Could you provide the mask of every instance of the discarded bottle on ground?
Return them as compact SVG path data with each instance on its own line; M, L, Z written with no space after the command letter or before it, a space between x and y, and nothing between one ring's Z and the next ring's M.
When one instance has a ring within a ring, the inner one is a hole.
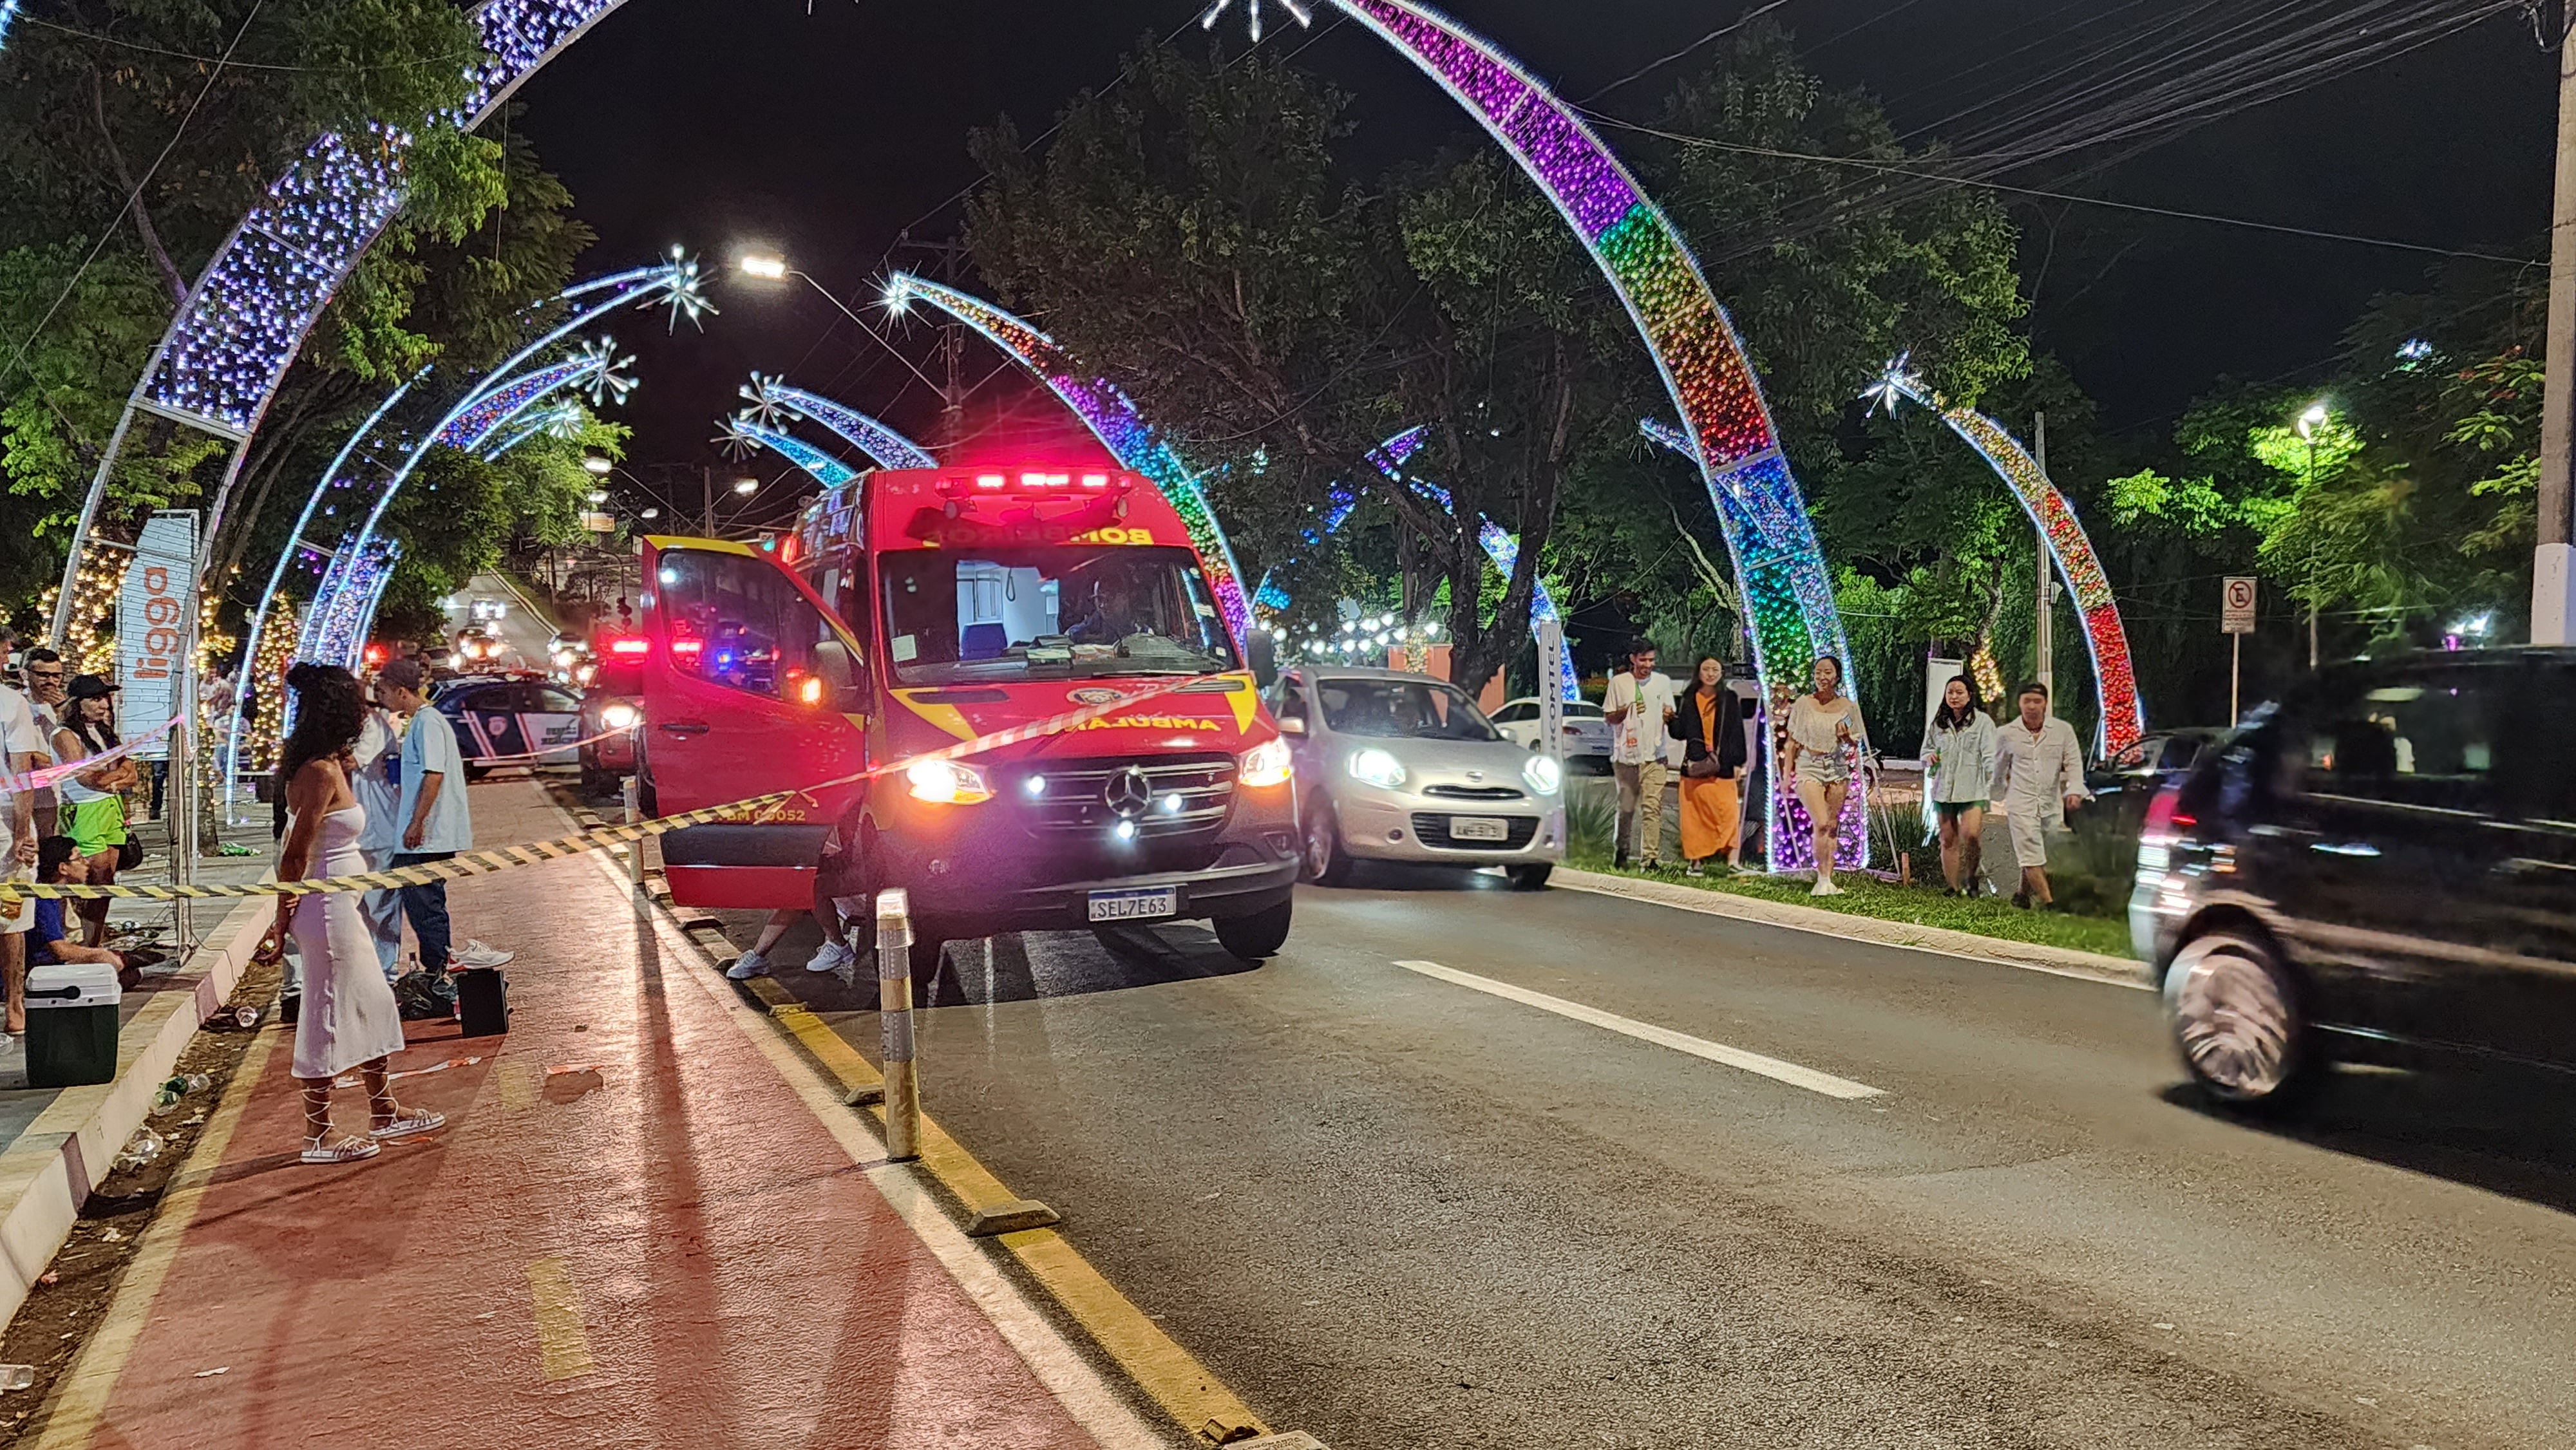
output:
M147 1126L139 1129L112 1161L112 1167L118 1171L133 1171L156 1161L166 1141L156 1132Z
M0 1364L0 1392L24 1390L33 1386L35 1375L35 1366L23 1364Z

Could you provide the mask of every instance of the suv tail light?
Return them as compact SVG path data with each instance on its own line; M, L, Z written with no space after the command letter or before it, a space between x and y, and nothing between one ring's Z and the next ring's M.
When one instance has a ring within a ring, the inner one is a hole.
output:
M2170 844L2179 840L2197 826L2197 817L2179 811L2180 786L2178 782L2159 791L2149 805L2142 831L2142 840L2159 844Z

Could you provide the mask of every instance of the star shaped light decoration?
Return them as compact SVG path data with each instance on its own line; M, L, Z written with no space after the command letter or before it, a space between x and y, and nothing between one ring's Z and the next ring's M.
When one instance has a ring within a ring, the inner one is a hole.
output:
M568 440L580 437L585 430L587 421L582 409L570 403L562 403L550 410L543 423L543 430L553 437Z
M760 425L749 409L743 413L729 417L719 423L719 432L710 439L730 460L740 462L750 457L764 446L761 440L748 430Z
M1257 45L1264 37L1264 3L1275 3L1302 27L1311 27L1313 16L1310 6L1302 0L1245 0L1251 41ZM1235 0L1214 0L1201 15L1200 23L1203 30L1211 30L1233 5Z
M675 333L677 322L684 316L702 331L704 315L721 315L705 292L705 282L699 263L674 245L662 277L655 285L656 294L638 305L645 307L666 307L670 309L669 329Z
M639 381L623 371L635 363L633 355L620 357L613 338L603 337L594 342L584 344L581 351L586 370L585 389L594 405L622 405Z
M769 429L778 430L788 422L803 417L777 392L783 385L783 379L754 371L749 382L739 389L739 395L751 405L744 410L743 416Z
M1883 407L1892 417L1900 401L1906 399L1929 404L1931 394L1923 378L1910 369L1910 349L1888 363L1877 380L1863 390L1861 395L1872 400L1872 412Z

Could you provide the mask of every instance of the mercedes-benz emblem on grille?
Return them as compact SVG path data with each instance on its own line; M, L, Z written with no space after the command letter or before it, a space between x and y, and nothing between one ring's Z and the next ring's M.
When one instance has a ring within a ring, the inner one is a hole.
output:
M1109 778L1103 788L1103 800L1119 818L1131 820L1143 815L1151 804L1152 793L1150 781L1141 767L1130 766Z

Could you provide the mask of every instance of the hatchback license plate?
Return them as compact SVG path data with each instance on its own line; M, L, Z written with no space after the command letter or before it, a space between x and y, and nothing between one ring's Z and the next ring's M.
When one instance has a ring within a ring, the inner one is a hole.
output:
M1491 841L1504 841L1508 839L1508 822L1500 818L1472 817L1451 817L1450 834L1456 840Z
M1088 896L1088 919L1094 923L1167 918L1177 914L1177 888L1161 887L1094 892Z

